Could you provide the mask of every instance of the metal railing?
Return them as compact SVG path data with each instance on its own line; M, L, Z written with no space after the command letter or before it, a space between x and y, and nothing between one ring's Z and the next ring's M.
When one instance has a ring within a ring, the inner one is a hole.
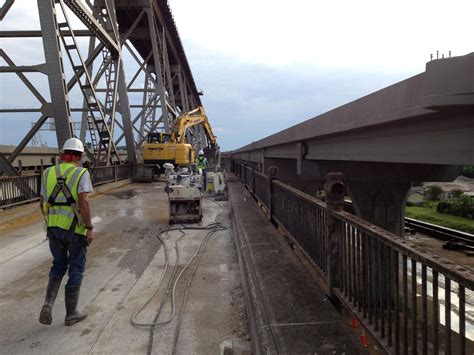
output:
M268 177L258 172L254 172L254 194L257 199L264 205L269 207L269 186Z
M10 177L0 177L0 206L1 208L13 206L37 200L39 199L40 191L41 178L39 174L33 174L35 175L30 175Z
M322 271L324 275L327 275L328 262L326 253L329 244L327 228L325 228L328 214L325 204L295 189L276 180L273 180L271 188L272 208L272 219L276 221L290 235L296 240L306 253Z
M419 353L474 354L474 275L472 271L424 251L420 246L371 224L349 213L330 210L325 203L290 186L257 172L250 173L249 167L234 160L231 168L266 209L268 218L272 220L293 239L321 272L327 284L330 258L338 267L335 287L330 292L365 325L388 352L398 354ZM330 219L334 228L330 229Z
M6 208L34 201L39 199L40 195L41 174L9 177L0 177L0 208ZM116 165L118 166L97 167L93 167L89 169L93 186L109 183L125 179L131 178L134 176L136 169L136 165Z
M94 186L117 181L125 179L131 178L134 170L132 165L114 165L116 166L93 167L89 169L91 175L91 179Z

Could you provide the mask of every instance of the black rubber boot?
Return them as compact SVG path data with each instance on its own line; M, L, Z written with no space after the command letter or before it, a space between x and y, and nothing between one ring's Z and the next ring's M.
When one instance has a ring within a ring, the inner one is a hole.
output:
M52 310L61 282L61 278L51 277L50 276L49 280L46 293L45 300L40 313L39 322L43 324L50 325L52 322Z
M87 312L80 312L75 308L77 308L80 291L80 286L65 286L65 303L66 309L65 326L69 326L79 322L83 320L87 317Z

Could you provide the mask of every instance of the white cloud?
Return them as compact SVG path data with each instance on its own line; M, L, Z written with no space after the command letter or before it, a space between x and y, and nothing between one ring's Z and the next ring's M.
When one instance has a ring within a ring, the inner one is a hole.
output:
M171 6L181 37L201 47L203 52L228 54L237 60L271 66L289 66L306 65L323 67L346 68L362 67L377 70L422 71L429 55L438 49L447 54L450 49L454 55L463 55L473 50L472 35L474 31L474 1L462 0L452 2L419 0L382 1L378 0L342 1L301 0L291 2L284 0L248 0L232 1L210 0L170 0Z

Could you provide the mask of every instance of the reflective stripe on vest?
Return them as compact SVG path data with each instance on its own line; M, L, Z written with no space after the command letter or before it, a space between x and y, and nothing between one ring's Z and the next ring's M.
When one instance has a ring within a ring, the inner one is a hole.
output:
M55 206L54 210L53 208L51 208L49 209L48 214L50 216L56 215L60 215L68 217L70 219L74 219L75 215L74 212L72 212L63 208L61 207L63 206Z
M62 163L46 170L43 175L43 180L46 186L44 200L46 206L43 206L45 211L47 210L48 227L58 227L69 231L72 227L73 223L77 218L73 208L69 205L55 205L56 203L61 204L67 203L67 199L61 188L51 205L48 205L48 201L53 193L58 183L58 177L65 177L65 185L69 189L71 196L75 202L77 211L78 193L78 185L81 177L86 172L86 168L79 168L69 163ZM73 232L82 235L86 235L85 224L77 222Z

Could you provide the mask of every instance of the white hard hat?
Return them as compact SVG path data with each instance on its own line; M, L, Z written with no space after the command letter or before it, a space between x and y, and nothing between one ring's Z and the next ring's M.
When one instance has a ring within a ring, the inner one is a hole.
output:
M201 149L200 151L199 149L198 155L204 155L204 151Z
M80 152L83 153L84 153L84 147L82 142L78 139L73 137L66 140L63 147L63 151L67 150Z

